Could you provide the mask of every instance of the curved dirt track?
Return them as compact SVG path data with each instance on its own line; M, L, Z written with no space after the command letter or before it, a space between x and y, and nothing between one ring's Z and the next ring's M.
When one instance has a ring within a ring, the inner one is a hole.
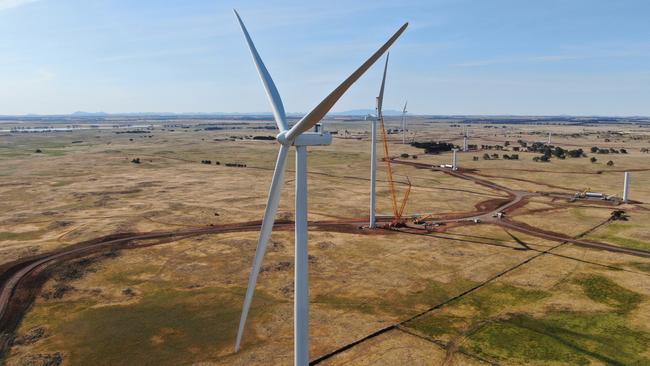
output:
M0 360L11 340L11 337L22 317L49 276L48 270L59 263L95 254L108 252L113 250L132 249L167 243L198 235L253 231L258 231L261 225L260 221L247 222L173 231L142 233L126 233L114 234L82 242L50 252L16 260L0 266ZM310 229L320 231L363 234L372 235L379 232L357 230L359 225L367 220L353 219L339 221L318 221L310 222ZM278 221L274 227L274 231L293 231L294 225L292 221Z

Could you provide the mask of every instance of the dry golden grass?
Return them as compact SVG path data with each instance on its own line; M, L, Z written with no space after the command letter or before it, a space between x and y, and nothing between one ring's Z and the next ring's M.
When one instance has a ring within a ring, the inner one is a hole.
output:
M572 311L581 322L585 314L612 311L612 302L594 300L580 286L584 276L600 276L641 297L634 309L598 324L606 328L612 324L627 327L648 340L649 259L565 245L493 280L496 276L559 244L491 225L467 225L428 235L368 235L310 232L311 354L317 357L445 301L483 282L486 286L429 314L436 320L420 328L440 344L394 329L332 358L326 364L434 364L463 365L481 362L458 351L509 364L523 364L521 354L505 354L495 335L513 324L562 325L573 331L581 327L556 313ZM35 327L47 327L48 336L34 343L13 346L6 363L17 366L29 354L63 352L66 364L234 364L290 364L292 360L292 325L293 235L289 232L274 232L259 282L242 352L232 353L238 317L257 238L256 232L199 236L153 247L122 251L118 257L94 262L78 280L50 279L43 291L48 294L63 284L74 287L60 299L38 297L16 333L22 335ZM272 130L199 131L156 127L151 138L105 130L36 135L12 135L0 153L0 194L7 209L0 212L0 263L118 232L144 232L259 220L264 209L277 147L273 141L228 140L229 136L270 135ZM623 168L646 168L650 156L637 151L648 144L647 132L634 131L645 139L607 142L595 136L614 127L553 126L554 142L589 146L627 147L631 154L600 157L596 165L583 158L534 163L531 153L520 153L520 161L470 159L483 153L461 153L461 165L513 190L572 192L588 187L611 194L620 194ZM310 149L310 220L334 220L367 217L369 152L365 125L334 122L328 129L349 130L362 140L336 138L331 146ZM607 219L614 208L625 208L631 218L594 231L588 238L620 245L648 244L647 205L604 208L581 206L538 196L512 213L513 220L574 236ZM413 184L407 214L471 212L480 201L505 197L504 193L438 172L396 164L395 173L400 183L408 176ZM472 143L501 145L505 141L544 140L549 126L510 126L496 129L471 128ZM458 128L445 123L428 124L414 120L418 140L429 138L461 140ZM293 159L290 155L279 217L293 218ZM633 172L632 199L650 203L649 172ZM379 163L379 213L391 213L384 164ZM472 319L489 319L493 324L466 337L458 324L475 325ZM418 155L417 162L447 165L452 155ZM421 150L391 142L391 153L421 154ZM549 363L583 359L568 351L545 360ZM244 162L248 168L227 168L225 162ZM570 135L584 130L594 134L573 139ZM222 162L220 166L200 164L202 159ZM616 160L613 169L604 166L604 158ZM591 363L603 362L596 356L584 356ZM597 354L613 357L607 350L594 349ZM139 156L141 164L129 162Z

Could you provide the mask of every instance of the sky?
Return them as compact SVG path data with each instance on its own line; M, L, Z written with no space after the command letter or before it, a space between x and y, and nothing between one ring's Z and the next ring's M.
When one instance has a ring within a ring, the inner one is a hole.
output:
M384 108L397 110L407 99L409 113L447 115L650 115L650 0L516 0L328 1L80 0L0 0L0 115L29 114L65 114L77 111L119 113L130 112L264 112L271 111L232 9L237 7L279 90L287 112L308 112L366 59L406 20L411 25L391 49ZM382 70L381 60L361 78L335 106L333 112L374 107Z

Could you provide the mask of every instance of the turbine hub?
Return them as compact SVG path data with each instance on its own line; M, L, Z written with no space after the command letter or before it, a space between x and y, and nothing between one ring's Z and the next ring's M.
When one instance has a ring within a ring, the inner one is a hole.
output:
M286 135L288 131L283 131L276 135L276 140L281 144L285 146L289 146L293 143L287 139L286 136Z

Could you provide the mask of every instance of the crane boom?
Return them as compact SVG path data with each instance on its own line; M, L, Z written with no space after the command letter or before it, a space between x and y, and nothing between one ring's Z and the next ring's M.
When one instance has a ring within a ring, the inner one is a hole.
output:
M382 114L379 119L382 133L384 152L384 160L387 165L387 172L391 197L391 201L394 217L392 224L397 225L402 223L401 218L407 203L408 198L410 194L411 186L410 181L407 176L408 186L400 206L398 209L397 196L393 176L390 154L389 154L387 134L385 128L383 116Z
M392 172L392 169L388 147L387 136L384 124L383 116L380 116L380 123L382 134L383 143L384 151L384 160L387 165L387 172L390 190L392 207L394 216L396 219L398 215L397 201Z

